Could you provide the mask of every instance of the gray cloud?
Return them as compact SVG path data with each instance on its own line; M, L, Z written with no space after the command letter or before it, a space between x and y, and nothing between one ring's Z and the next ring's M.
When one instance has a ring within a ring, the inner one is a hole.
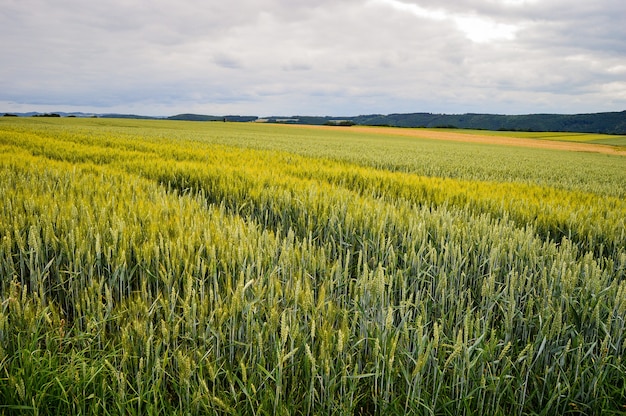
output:
M83 109L91 111L129 111L161 115L179 112L270 114L352 114L421 111L446 112L497 112L501 113L614 111L626 109L626 30L621 22L626 14L626 4L621 0L600 0L591 2L556 0L456 0L443 3L435 0L290 0L176 1L115 0L87 3L77 0L7 0L0 11L0 52L4 62L0 66L0 106L2 111Z

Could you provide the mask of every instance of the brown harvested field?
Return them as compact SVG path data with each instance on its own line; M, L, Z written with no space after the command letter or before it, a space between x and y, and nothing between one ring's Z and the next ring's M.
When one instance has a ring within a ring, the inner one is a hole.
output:
M440 131L428 129L420 129L385 127L355 126L351 126L348 131L363 133L391 135L430 139L463 142L491 144L523 147L527 147L549 149L570 151L599 153L615 155L626 156L626 150L614 146L588 143L555 141L524 138L517 138L502 136L449 132L451 131ZM346 131L346 127L334 126L305 126L315 128L336 129L340 131Z

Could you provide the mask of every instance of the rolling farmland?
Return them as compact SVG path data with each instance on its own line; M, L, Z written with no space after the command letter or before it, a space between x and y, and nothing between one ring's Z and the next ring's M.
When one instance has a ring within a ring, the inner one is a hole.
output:
M431 130L306 127L254 124L98 119L20 119L0 119L0 413L15 414L481 414L617 414L625 411L626 287L626 157L618 137L578 136L569 148L544 146L546 137L517 137L515 143L492 140L435 137Z

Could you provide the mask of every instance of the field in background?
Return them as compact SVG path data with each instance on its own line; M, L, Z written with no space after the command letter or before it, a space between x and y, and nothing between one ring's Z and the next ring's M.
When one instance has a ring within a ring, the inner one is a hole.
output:
M0 124L0 386L0 413L89 414L505 414L623 413L626 367L622 357L626 348L626 158L615 152L575 151L411 136L416 129L329 128L274 125L101 119L1 119Z
M549 132L532 132L510 131L494 131L476 130L454 129L442 129L442 130L469 134L510 137L559 141L589 143L592 144L600 144L624 147L626 146L626 136L620 135L595 134L589 133Z
M626 156L626 136L620 136L580 133L552 133L548 132L540 133L492 131L477 130L451 129L399 128L388 127L354 126L350 130L363 134L374 134L390 136L403 136L422 139L428 139L487 144L557 150L599 153ZM334 127L335 130L342 127Z

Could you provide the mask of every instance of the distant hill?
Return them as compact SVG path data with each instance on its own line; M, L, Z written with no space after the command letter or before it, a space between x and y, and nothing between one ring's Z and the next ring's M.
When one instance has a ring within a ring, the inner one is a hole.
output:
M211 116L207 115L191 114L177 114L179 115L170 116L166 119L173 120L196 121L223 121L223 117Z
M54 112L49 112L45 113L37 112L32 112L18 113L12 112L4 113L5 116L33 117L51 117L51 116L55 117L59 116L60 117L82 117L84 118L97 116L93 113L73 112L60 112L56 111Z
M168 120L175 120L198 121L218 121L241 122L246 122L255 121L259 118L255 116L241 116L237 115L215 116L209 115L187 114L181 114L173 116L167 117Z
M135 119L144 119L149 120L162 119L162 117L142 116L144 115L127 114L110 113L106 114L99 114L95 115L96 117L103 118L114 118Z
M273 116L260 119L256 116L227 115L223 116L192 114L180 114L168 117L155 117L127 114L99 114L75 112L74 113L54 112L62 117L89 117L180 120L195 121L263 122L274 123L322 125L363 125L405 127L450 128L502 131L541 131L597 133L620 135L626 135L626 111L612 112L568 115L550 114L506 115L467 113L469 114L444 114L422 113L390 114L386 115L378 114L351 116ZM32 112L27 113L5 113L6 116L14 115L23 116L39 116L47 114Z
M387 126L398 127L452 128L503 131L547 131L616 134L626 134L626 111L621 112L613 112L569 115L547 114L513 115L473 114L461 114L457 115L424 113L392 114L387 115L377 114L348 117L326 116L322 117L302 116L281 117L277 116L267 117L263 121L274 123L301 124L337 124L348 125L348 122L358 125Z
M544 131L619 134L626 134L626 111L621 112L614 112L568 115L546 114L514 115L468 114L455 115L424 113L378 115L366 115L350 118L355 124L366 125L385 125L399 127L421 127L436 128L441 127L450 128L516 131Z

